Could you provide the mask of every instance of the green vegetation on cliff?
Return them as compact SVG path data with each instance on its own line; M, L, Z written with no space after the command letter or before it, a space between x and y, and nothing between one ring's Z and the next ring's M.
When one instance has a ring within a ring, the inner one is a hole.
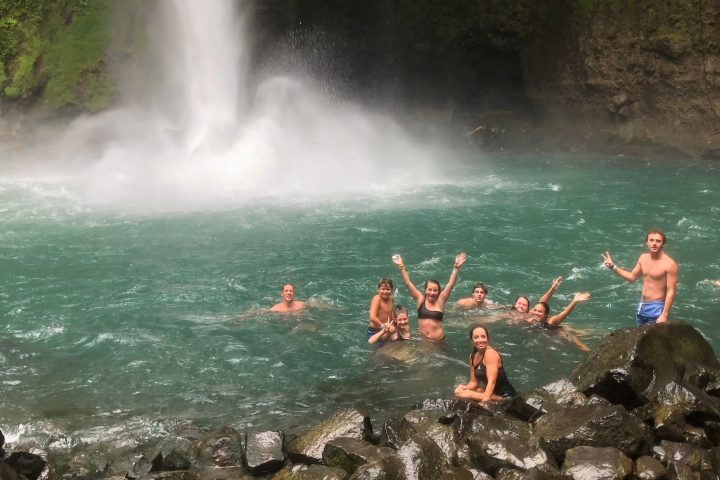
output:
M129 32L134 29L132 12L139 11L137 1L96 0L5 0L0 5L0 96L15 102L39 102L53 109L97 111L110 106L117 90L115 77L109 59L128 54L128 39L135 39Z

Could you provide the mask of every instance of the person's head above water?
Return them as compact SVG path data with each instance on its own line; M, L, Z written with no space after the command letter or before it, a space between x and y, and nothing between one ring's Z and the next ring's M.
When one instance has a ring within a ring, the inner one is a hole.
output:
M287 283L282 286L280 291L281 293L281 297L283 301L291 303L293 301L294 297L294 289L295 289L294 285L290 283Z
M487 287L483 283L479 282L474 285L472 292L472 298L478 303L482 303L485 299L488 292Z
M427 298L433 301L437 299L442 289L442 287L439 281L430 277L424 284L425 294Z
M377 287L379 289L385 286L389 287L391 290L395 287L394 286L392 279L386 277L382 277L378 282Z
M544 322L548 319L550 309L548 304L544 302L539 302L530 310L530 314L533 320L538 321Z
M409 319L408 313L406 309L401 305L396 305L394 309L394 316L397 326L404 329L408 327Z
M526 313L528 312L530 303L528 298L524 296L519 296L511 308L521 313Z

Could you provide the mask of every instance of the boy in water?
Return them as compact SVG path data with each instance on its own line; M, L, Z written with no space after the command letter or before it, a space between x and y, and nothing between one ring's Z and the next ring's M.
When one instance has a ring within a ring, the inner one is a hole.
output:
M393 311L393 283L391 279L387 278L381 278L378 283L377 290L377 294L372 298L369 313L369 324L367 334L368 338L382 330L384 324L388 322L394 318Z

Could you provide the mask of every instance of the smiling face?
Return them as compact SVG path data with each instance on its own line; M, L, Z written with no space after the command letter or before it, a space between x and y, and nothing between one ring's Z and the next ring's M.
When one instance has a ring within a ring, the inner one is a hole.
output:
M425 294L428 300L434 302L438 297L440 292L440 288L439 284L432 281L427 281L425 289Z
M284 285L281 291L281 297L283 301L288 303L292 303L294 299L294 286L289 284L285 285Z
M396 323L398 327L403 329L407 329L409 321L407 312L399 312L396 317Z
M537 303L530 311L530 315L533 320L538 321L544 321L548 316L548 312L545 307L542 303Z
M489 340L488 333L486 327L478 326L473 329L471 333L471 340L473 344L477 350L483 350L487 347Z
M380 296L382 299L386 300L392 297L392 287L390 284L386 283L381 283L378 287L377 292Z
M529 309L529 300L525 297L520 296L516 301L514 305L515 310L516 310L521 313L527 313Z

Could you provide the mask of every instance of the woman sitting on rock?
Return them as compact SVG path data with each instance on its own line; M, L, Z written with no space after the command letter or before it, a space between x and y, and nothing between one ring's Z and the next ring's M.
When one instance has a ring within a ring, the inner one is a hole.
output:
M468 383L459 385L455 389L455 396L460 399L468 399L482 402L497 401L517 395L516 391L509 381L506 374L500 354L489 344L489 332L485 326L479 324L472 327L470 331L470 338L474 347L469 359L470 371L470 379Z

